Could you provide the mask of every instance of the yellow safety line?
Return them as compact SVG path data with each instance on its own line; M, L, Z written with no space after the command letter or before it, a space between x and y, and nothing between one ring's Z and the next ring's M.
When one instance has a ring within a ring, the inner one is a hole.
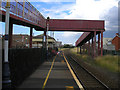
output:
M63 55L65 60L70 71L74 79L81 90L84 90L83 86L81 84L74 73L69 64L65 56L64 57L64 53Z
M74 90L74 87L72 86L66 86L66 90Z
M50 69L45 80L43 85L42 90L44 90L46 84L49 77L51 71L53 67L54 63L55 60L57 55L56 55L53 61Z

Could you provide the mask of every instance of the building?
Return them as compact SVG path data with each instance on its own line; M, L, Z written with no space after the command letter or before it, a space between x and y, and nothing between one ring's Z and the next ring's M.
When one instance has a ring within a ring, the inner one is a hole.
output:
M114 38L103 38L103 49L108 50L115 50L115 47L112 43L112 39Z
M11 48L28 48L30 46L26 46L29 44L29 35L25 34L24 35L22 34L14 34L12 37L12 44ZM2 37L2 49L4 46L4 34Z
M29 46L28 47L29 43L29 35L25 34L14 34L12 37L12 48L28 48Z
M116 51L120 50L120 34L118 33L116 33L116 36L112 39L112 43L115 47L115 49Z
M62 47L62 42L60 41L56 41L56 47L58 47L58 48Z
M44 34L42 34L40 35L34 36L32 39L32 48L41 48L43 45L45 40L44 39ZM51 47L52 48L56 46L56 40L52 37L48 36L48 47Z
M12 37L12 48L29 48L30 36L26 34L14 34ZM45 41L44 34L40 34L42 35L33 36L32 39L32 48L40 48L44 45L42 44L46 44L43 42ZM56 41L53 37L48 36L48 47L52 47L50 48L56 47L60 47L62 44L62 42L60 42ZM3 37L3 42L4 40L4 35ZM4 46L3 44L2 46Z

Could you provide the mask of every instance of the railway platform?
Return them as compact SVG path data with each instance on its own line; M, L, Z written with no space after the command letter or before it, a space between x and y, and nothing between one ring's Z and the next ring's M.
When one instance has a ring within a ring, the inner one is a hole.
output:
M30 76L17 88L18 90L21 89L47 89L52 88L50 89L55 89L59 88L57 89L73 90L80 90L80 87L81 87L82 90L82 86L79 85L81 84L80 83L72 70L69 64L66 60L67 60L62 52L61 52L52 59L50 59L48 60L38 67L36 71Z

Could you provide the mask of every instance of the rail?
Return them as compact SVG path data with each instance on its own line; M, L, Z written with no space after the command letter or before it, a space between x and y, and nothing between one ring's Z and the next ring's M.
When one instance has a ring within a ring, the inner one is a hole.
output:
M93 78L93 81L90 81L93 82L95 79L97 82L99 82L98 86L100 84L101 85L104 87L100 89L110 90L111 89L90 72L79 64L78 62L71 56L70 55L67 55L67 58L70 57L73 60L73 62L77 63L75 65L77 64L79 66L79 68L82 68L80 72L82 72L81 74L83 73L86 76L86 74L89 74L87 75L88 76L88 75L91 76L91 78ZM84 86L84 88L87 88L87 86L86 86L88 84L84 85L85 82L84 83L80 80L82 84ZM72 68L74 67L71 64ZM85 73L83 73L83 71L84 71ZM95 83L92 84L95 85ZM77 74L75 71L74 72ZM82 70L84 70L82 71ZM88 77L87 77L88 78ZM96 85L97 85L97 84Z

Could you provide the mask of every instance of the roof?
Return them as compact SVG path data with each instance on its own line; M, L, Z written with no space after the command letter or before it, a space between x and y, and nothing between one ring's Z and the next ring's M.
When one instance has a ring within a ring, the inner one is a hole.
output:
M43 39L43 35L45 34L41 34L41 35L34 36L33 39ZM51 38L48 34L48 39L54 39L56 41L52 36Z

